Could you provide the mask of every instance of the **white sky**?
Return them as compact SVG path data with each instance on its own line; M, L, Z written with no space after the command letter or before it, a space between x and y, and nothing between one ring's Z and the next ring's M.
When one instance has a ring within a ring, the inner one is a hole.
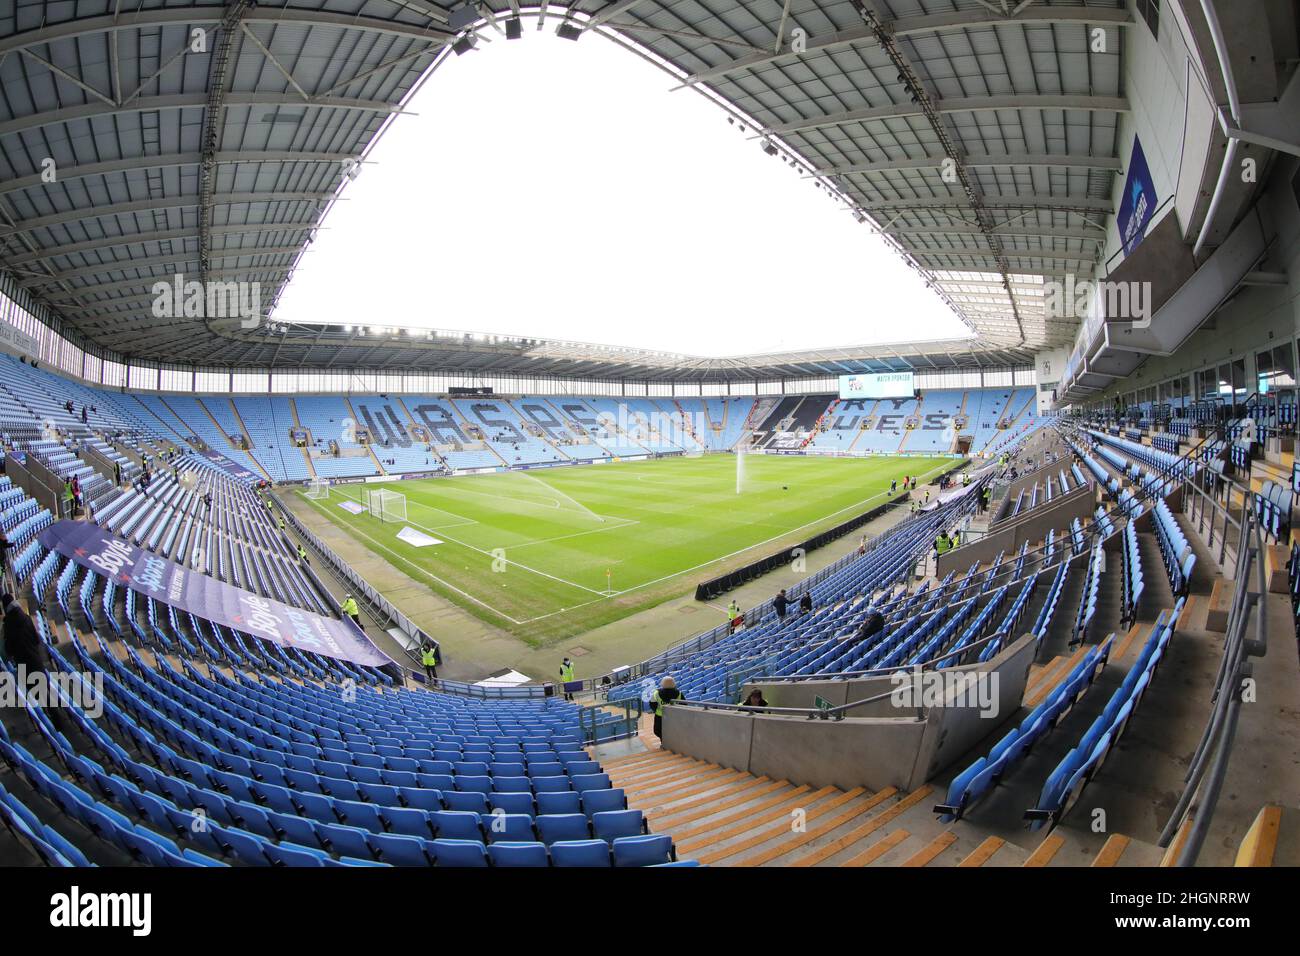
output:
M575 43L554 37L555 18L539 34L535 18L525 18L523 39L511 42L489 30L477 49L438 68L409 106L419 116L399 116L330 214L275 311L277 320L426 327L555 338L719 356L779 350L942 338L968 334L957 318L867 226L727 121L720 108L689 89L670 92L672 76L592 32Z

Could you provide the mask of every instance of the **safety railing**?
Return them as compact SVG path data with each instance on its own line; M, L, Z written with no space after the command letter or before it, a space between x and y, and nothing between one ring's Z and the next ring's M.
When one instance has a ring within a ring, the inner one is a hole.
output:
M1168 846L1178 831L1187 829L1174 863L1181 868L1194 865L1205 842L1216 809L1233 750L1241 706L1251 679L1252 668L1248 658L1265 656L1267 645L1265 542L1262 525L1247 496L1237 527L1237 547L1234 568L1236 585L1226 627L1224 649L1211 698L1212 710L1185 776L1185 787L1159 838L1160 846ZM1223 529L1228 527L1227 507Z

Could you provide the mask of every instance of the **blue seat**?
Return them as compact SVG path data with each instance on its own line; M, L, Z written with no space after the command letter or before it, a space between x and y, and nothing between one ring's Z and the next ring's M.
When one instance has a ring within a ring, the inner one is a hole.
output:
M672 858L672 839L666 835L625 836L617 839L612 844L614 865L618 867L629 867L648 866L671 862Z
M598 812L591 816L592 829L596 838L612 842L619 838L637 836L645 833L645 822L641 810L619 810Z
M435 811L444 809L443 797L440 791L398 787L398 797L404 805L410 808L428 811Z
M510 814L526 814L531 817L536 814L533 796L529 793L518 793L514 792L506 793L495 792L489 795L489 804L493 810L500 810Z
M372 832L384 832L386 828L380 813L380 809L373 804L355 801L335 800L334 809L341 822L351 826L359 827Z
M484 837L479 813L456 811L436 811L429 814L429 818L439 839L466 840L476 840L481 843Z
M430 823L428 810L390 806L380 808L380 814L386 829L390 832L426 839L430 839L434 836Z
M488 846L488 853L493 865L500 867L516 867L542 868L550 866L550 859L545 844L538 842L496 842Z
M250 833L233 828L222 828L213 825L208 829L216 842L223 847L225 855L234 857L244 864L259 866L268 866L272 865L264 850L268 842Z
M487 795L493 791L493 779L485 774L483 775L457 775L455 779L456 790L462 792L475 792Z
M485 867L489 865L486 846L481 841L439 838L428 844L437 865L453 867Z
M494 791L500 793L532 793L532 781L526 776L502 776L492 778Z
M549 852L556 867L611 867L610 845L603 840L589 840L561 841L549 845Z
M433 842L418 837L391 833L380 834L372 833L367 838L372 853L380 860L396 866L428 866L432 864L432 859L426 849L427 844Z
M539 815L535 821L538 832L543 842L549 845L559 841L582 841L590 838L589 821L585 815L578 813L571 814Z
M330 856L318 848L303 846L288 842L282 842L278 844L268 844L262 850L274 865L290 867L325 867Z
M537 793L535 798L538 814L574 814L581 813L583 797L575 791L567 791L554 793L542 792ZM591 791L591 793L603 793L607 791Z
M533 826L533 817L528 814L513 814L494 811L483 818L489 842L529 842L536 839Z
M610 783L608 775L603 773L596 773L584 775L570 776L570 781L574 789L580 792L597 789L609 789Z
M275 832L276 839L315 848L321 845L316 823L312 820L294 815L268 811L268 821Z
M368 837L373 834L361 828L340 824L322 824L316 824L317 838L328 846L331 851L340 856L348 856L370 858L371 852Z
M487 795L476 791L472 792L444 791L442 795L442 799L448 810L484 814L490 811L487 801Z
M581 794L582 809L590 819L596 813L611 811L626 810L627 804L624 789L608 789L606 790L588 790Z
M546 793L562 793L573 790L569 777L563 774L549 777L540 777L534 776L532 780L534 792L539 795Z

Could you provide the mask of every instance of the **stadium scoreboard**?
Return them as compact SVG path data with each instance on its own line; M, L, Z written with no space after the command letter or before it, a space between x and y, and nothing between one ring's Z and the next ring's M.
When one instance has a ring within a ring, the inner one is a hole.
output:
M839 398L844 399L868 399L911 398L915 396L914 374L908 371L904 372L843 375L839 376Z

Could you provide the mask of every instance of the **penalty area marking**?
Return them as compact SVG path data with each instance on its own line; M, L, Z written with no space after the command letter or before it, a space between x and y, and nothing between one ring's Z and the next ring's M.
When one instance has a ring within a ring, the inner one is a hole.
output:
M442 530L427 527L415 522L407 520L407 524L433 534L441 534L446 540L476 552L495 561L502 560L507 564L571 587L590 593L603 595L603 592L562 578L498 555L453 537Z

